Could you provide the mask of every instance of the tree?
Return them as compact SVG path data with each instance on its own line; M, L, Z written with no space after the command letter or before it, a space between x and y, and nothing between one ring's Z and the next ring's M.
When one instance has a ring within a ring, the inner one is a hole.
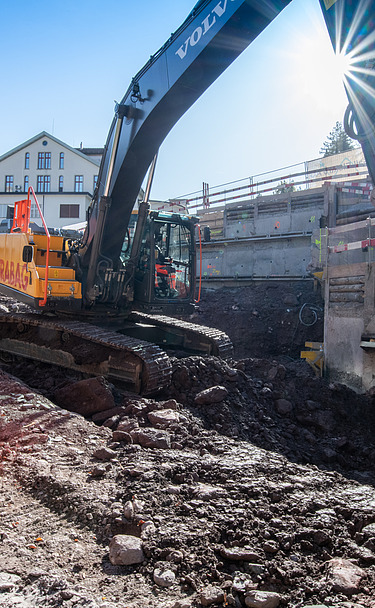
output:
M296 190L295 186L293 182L294 181L288 182L284 180L279 183L275 189L275 194L279 194L287 192L292 192Z
M347 135L341 123L337 121L334 128L331 131L319 152L325 157L329 156L350 150L355 147L353 140Z

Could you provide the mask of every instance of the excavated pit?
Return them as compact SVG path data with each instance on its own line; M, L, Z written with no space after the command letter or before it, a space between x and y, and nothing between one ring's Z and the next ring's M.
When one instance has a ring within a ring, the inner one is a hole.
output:
M225 362L214 357L173 358L171 386L156 398L143 398L122 390L101 378L87 379L46 365L20 362L3 363L0 378L1 521L0 528L0 607L30 608L35 606L109 608L184 608L242 606L303 608L308 607L375 608L375 484L374 405L372 395L358 395L346 387L321 380L298 355L305 342L322 340L323 304L311 284L272 284L205 292L194 322L218 327L228 333L235 346L235 359ZM109 558L109 543L114 534L141 539L143 559L134 565L116 565Z

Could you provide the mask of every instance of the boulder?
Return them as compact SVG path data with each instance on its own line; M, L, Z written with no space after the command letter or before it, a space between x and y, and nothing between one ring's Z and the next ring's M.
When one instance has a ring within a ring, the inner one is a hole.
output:
M180 417L178 412L174 410L170 409L164 409L162 410L156 410L148 413L148 418L150 422L153 426L157 426L162 428L166 428L171 425L179 422Z
M59 406L71 411L73 411L83 416L89 416L95 413L113 409L115 404L113 395L107 382L104 377L97 377L84 380L67 385L55 391L54 396L54 400Z
M291 402L289 400L283 399L277 399L275 403L275 407L277 412L281 415L285 415L289 413L293 410L293 406Z
M340 558L336 558L328 561L327 566L328 573L327 578L328 587L331 587L334 592L350 596L359 592L360 584L362 579L365 575L365 571L348 560Z
M197 394L195 398L195 404L200 405L207 405L221 402L226 398L228 394L228 390L223 386L217 385L204 390Z
M116 452L113 450L107 447L104 446L99 448L93 453L93 457L100 460L107 461L112 459L116 457Z
M136 430L130 432L130 435L134 443L138 444L146 448L156 448L167 449L171 447L171 442L170 435L166 431L157 429L149 428L145 428Z
M153 579L156 584L161 587L167 588L173 585L175 581L175 575L173 571L169 569L158 568L153 571Z
M224 600L224 594L223 590L219 587L211 585L209 585L201 591L199 599L202 606L210 606L213 604L221 604Z
M281 598L279 594L274 592L261 591L257 590L252 590L246 594L245 601L246 606L250 608L278 608Z
M113 566L114 565L131 565L141 563L145 558L142 547L143 543L140 538L129 535L116 535L111 540L109 546L109 558Z

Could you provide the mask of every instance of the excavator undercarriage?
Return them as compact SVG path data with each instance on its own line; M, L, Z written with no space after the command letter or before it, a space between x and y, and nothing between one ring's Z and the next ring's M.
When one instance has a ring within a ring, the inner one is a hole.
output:
M232 348L229 338L222 332L165 316L136 311L137 302L125 300L128 292L125 285L116 286L116 290L123 294L126 305L122 310L104 303L90 307L85 305L79 273L72 263L77 245L62 236L50 236L40 210L44 232L35 232L30 230L30 213L31 193L39 207L34 191L30 189L28 200L16 202L12 234L0 234L0 292L30 306L30 313L5 313L0 316L0 351L6 353L74 370L83 374L104 376L120 383L130 390L146 395L155 393L170 383L171 363L164 349L226 357L231 356ZM132 278L138 286L138 305L145 310L152 308L178 311L191 302L193 292L191 247L180 240L190 235L195 225L187 218L180 219L175 213L170 216L164 214L163 221L148 222L144 246L140 250ZM155 230L158 235L158 256L162 255L161 250L169 254L175 246L172 235L178 233L178 252L175 248L174 258L163 256L163 262L156 260L151 241ZM165 250L167 238L169 250Z
M139 333L147 335L155 342L164 343L167 350L176 348L189 354L210 354L226 358L232 354L232 346L228 337L221 331L165 317L155 317L134 313L122 330L117 331L83 322L50 317L37 313L7 313L0 315L0 351L6 353L66 368L87 375L101 375L119 383L129 390L146 395L151 395L168 386L171 376L171 364L168 354L156 344L136 337ZM123 331L133 335L125 335Z

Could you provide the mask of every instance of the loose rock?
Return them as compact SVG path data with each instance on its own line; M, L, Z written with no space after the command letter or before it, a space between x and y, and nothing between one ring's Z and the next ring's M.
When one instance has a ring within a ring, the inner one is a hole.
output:
M331 586L334 591L340 593L350 596L359 592L360 584L365 575L365 571L346 559L337 558L330 560L327 564L328 573L327 580L328 586Z
M129 565L141 563L145 558L142 547L143 543L140 538L128 535L117 535L112 538L109 547L109 556L110 560L113 565Z
M202 606L211 606L212 604L219 603L223 602L224 598L224 594L223 590L219 587L214 586L210 585L203 589L201 593L199 598Z
M251 591L246 594L245 601L246 606L250 608L278 608L281 598L279 594L272 592L262 591L254 590L256 591Z
M115 404L113 395L106 380L102 377L91 378L70 384L55 391L54 396L56 403L67 410L74 411L84 416L88 416L106 410L111 410Z
M195 403L198 405L206 405L210 404L219 403L225 399L228 394L228 390L223 386L213 386L198 393L195 398Z
M172 570L168 569L156 568L153 573L153 579L156 584L161 587L167 588L173 585L175 581L175 575Z

